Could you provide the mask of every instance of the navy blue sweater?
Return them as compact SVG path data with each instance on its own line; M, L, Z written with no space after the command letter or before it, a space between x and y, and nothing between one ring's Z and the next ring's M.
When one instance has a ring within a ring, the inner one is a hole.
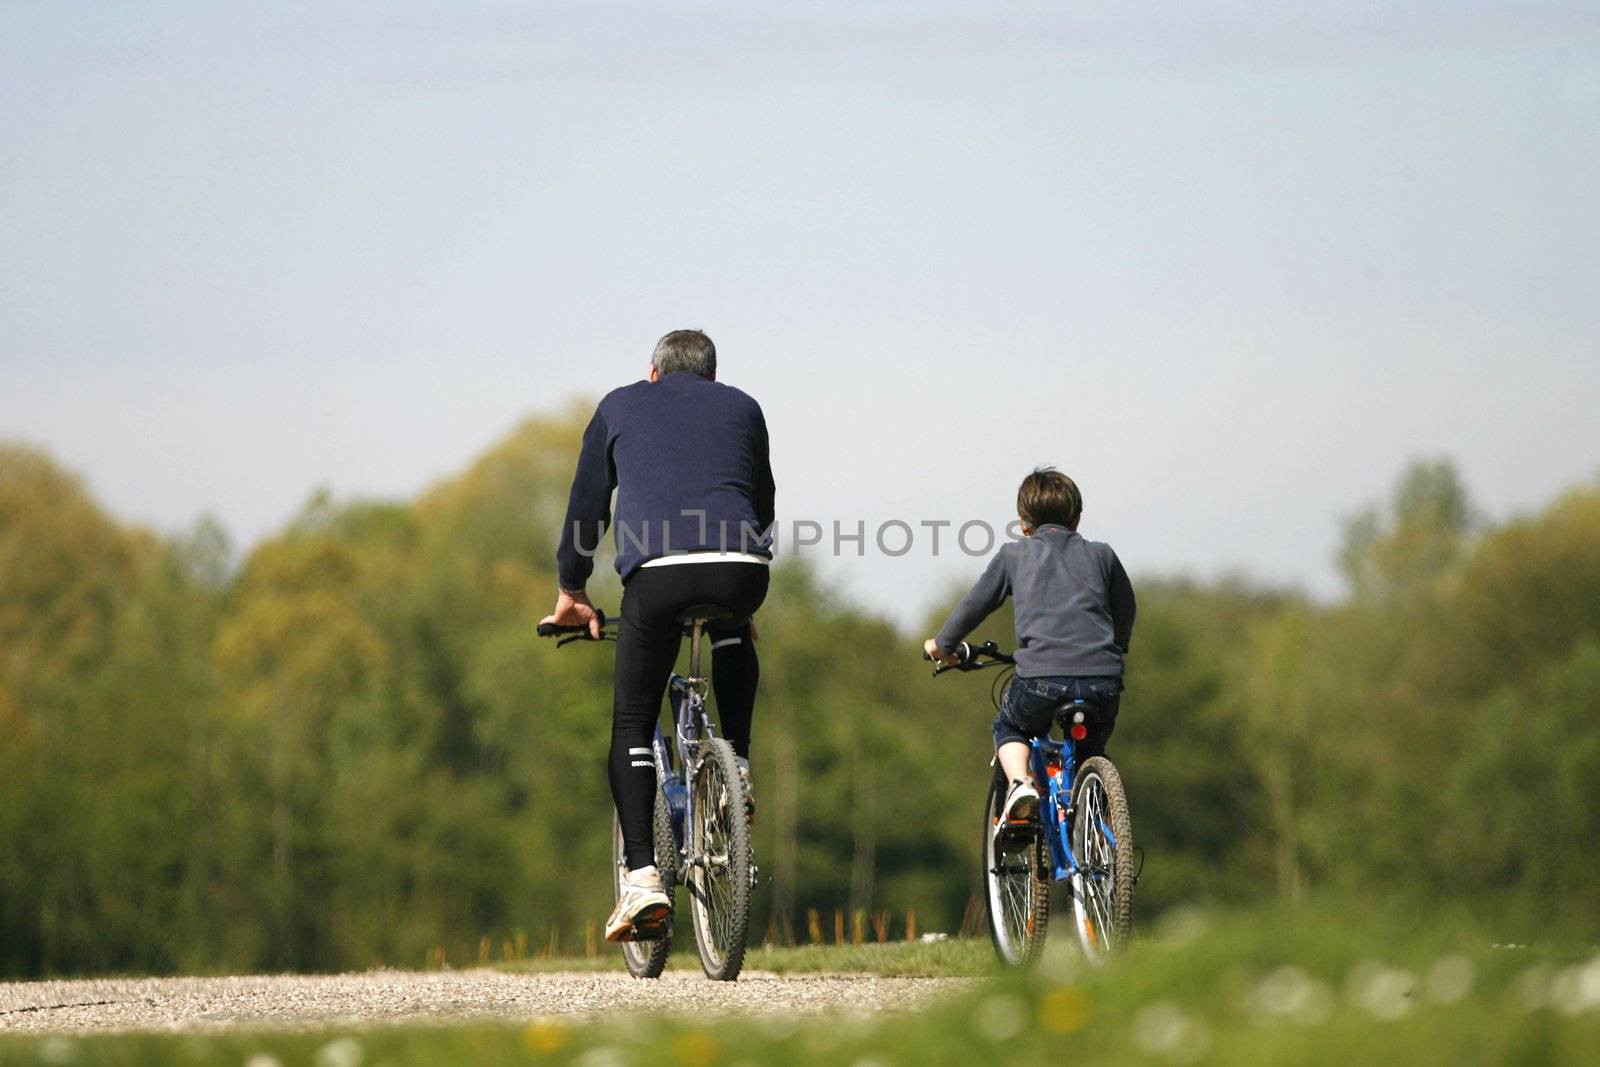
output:
M775 492L763 413L756 401L738 389L686 372L674 372L656 382L642 381L614 390L601 401L585 432L557 554L558 578L562 589L582 590L593 570L593 558L611 518L611 493L616 488L617 569L625 582L640 564L664 555L708 550L750 553L770 557Z

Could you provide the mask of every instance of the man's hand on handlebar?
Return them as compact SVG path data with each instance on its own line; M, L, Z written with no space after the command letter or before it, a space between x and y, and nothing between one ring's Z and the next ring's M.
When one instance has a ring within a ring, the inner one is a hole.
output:
M939 649L936 639L930 638L925 641L924 648L924 653L927 659L937 662L946 666L955 666L962 662L960 654L946 654Z
M559 590L555 609L551 614L540 621L540 625L569 626L587 626L592 640L600 640L603 623L603 617L592 604L584 591Z

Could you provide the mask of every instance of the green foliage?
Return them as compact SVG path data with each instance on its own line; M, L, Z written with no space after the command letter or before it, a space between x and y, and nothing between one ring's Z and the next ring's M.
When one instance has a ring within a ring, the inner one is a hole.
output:
M1347 522L1340 562L1357 598L1394 603L1421 593L1444 570L1456 561L1476 520L1467 491L1449 460L1412 461L1397 482L1387 514L1368 507Z
M165 541L115 523L43 454L0 447L0 955L0 973L362 968L580 951L609 904L609 648L581 645L559 652L533 632L555 589L551 558L585 410L526 423L462 474L409 503L339 502L319 493L286 529L233 566L225 536L211 523ZM1355 524L1343 557L1355 595L1331 606L1244 584L1143 580L1128 689L1111 750L1123 770L1148 863L1138 892L1143 921L1183 902L1302 899L1322 887L1432 905L1454 897L1507 921L1561 921L1591 931L1600 912L1589 858L1600 836L1596 699L1600 686L1600 487L1579 488L1541 514L1484 530L1448 463L1407 471L1389 508ZM918 931L957 929L978 886L979 808L989 772L990 675L929 678L916 638L844 604L803 566L781 562L760 621L763 675L754 754L761 881L754 930L805 943L812 911L828 941L837 915L898 940L914 910ZM1012 643L1008 611L976 635ZM596 601L615 607L615 578L596 580Z

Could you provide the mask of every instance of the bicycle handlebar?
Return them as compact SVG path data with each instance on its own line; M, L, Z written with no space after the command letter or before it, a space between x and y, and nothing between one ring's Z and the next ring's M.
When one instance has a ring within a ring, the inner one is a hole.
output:
M962 641L960 662L953 664L940 663L934 670L934 677L951 670L966 672L980 670L993 666L1015 664L1013 654L1001 651L995 641L990 640L977 645ZM923 657L924 661L932 661L932 657L924 650Z
M538 636L542 638L565 635L579 636L583 639L595 640L590 634L590 627L586 624L571 626L541 623L537 627ZM602 632L602 641L605 636L603 632L607 624L607 618L604 612L597 607L596 611Z

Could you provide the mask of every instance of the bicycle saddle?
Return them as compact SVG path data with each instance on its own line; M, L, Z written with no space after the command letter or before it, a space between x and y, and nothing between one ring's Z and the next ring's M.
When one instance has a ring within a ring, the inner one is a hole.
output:
M686 627L698 620L709 626L735 625L744 622L743 618L723 605L707 603L689 605L679 613L677 621Z

